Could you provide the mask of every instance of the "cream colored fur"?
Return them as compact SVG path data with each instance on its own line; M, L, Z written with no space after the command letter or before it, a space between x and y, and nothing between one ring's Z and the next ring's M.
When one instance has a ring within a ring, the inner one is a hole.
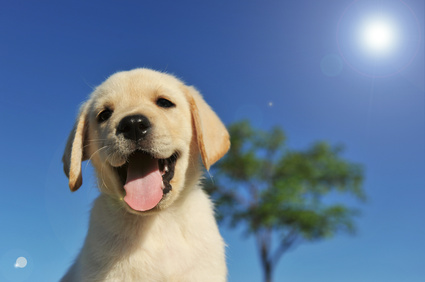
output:
M146 69L138 69L119 73L112 76L96 89L87 101L82 105L79 116L71 133L63 156L64 170L69 179L69 186L72 191L77 190L82 184L81 162L89 159L96 170L101 195L96 199L91 214L89 230L82 250L62 281L200 281L226 281L225 245L215 222L212 203L200 186L201 172L200 158L207 169L225 154L230 146L228 134L223 124L194 88L184 85L181 81L170 75ZM179 152L174 176L171 181L172 189L153 210L142 212L132 210L123 200L125 193L115 168L121 166L133 149L128 142L116 134L117 125L122 118L133 114L142 114L149 118L153 126L150 139L141 145L142 149L156 158L169 158L173 152ZM106 107L113 109L113 115L105 122L99 124L97 116ZM156 104L157 98L165 98L173 102L176 106L170 109L161 108Z

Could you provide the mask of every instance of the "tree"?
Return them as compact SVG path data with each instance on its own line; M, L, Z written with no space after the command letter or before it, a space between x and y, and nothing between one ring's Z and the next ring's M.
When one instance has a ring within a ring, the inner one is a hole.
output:
M362 189L363 171L360 165L348 162L340 156L343 150L342 146L331 146L325 142L317 142L305 151L289 150L285 144L286 138L282 130L276 126L268 132L253 129L248 121L241 121L230 126L231 144L230 150L224 159L217 163L213 172L214 178L207 180L206 189L216 201L218 218L221 223L226 223L233 227L243 223L246 228L246 234L254 236L266 282L272 281L272 274L279 260L286 251L304 241L314 241L331 237L339 231L354 232L355 228L353 220L358 211L339 204L324 200L324 196L340 193L347 193L361 200L365 200L365 195Z

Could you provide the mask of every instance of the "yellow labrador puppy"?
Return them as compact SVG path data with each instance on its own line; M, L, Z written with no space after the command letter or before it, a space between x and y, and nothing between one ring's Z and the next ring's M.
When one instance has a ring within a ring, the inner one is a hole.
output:
M96 89L82 106L76 123L68 139L63 158L64 170L68 178L71 191L76 191L82 184L81 162L90 159L95 169L101 194L96 200L92 209L88 233L82 250L62 281L215 281L225 281L227 272L225 261L224 243L215 222L212 203L199 184L201 176L200 158L207 169L227 152L230 145L228 132L220 120L195 89L185 85L173 76L147 69L136 69L130 71L115 73Z

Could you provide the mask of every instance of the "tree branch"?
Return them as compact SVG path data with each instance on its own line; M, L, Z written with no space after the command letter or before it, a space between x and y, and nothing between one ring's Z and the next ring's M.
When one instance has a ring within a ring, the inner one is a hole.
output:
M289 233L280 243L278 247L271 256L271 261L274 267L274 265L278 262L283 254L293 245L296 240L298 236L298 231L295 230L297 229L292 229Z

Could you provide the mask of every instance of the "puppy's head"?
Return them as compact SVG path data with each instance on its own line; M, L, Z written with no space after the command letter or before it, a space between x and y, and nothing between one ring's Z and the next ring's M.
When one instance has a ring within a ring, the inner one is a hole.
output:
M95 89L88 101L83 104L74 127L68 139L63 158L64 170L69 179L69 186L72 191L78 190L82 183L81 162L89 159L95 168L98 178L98 184L102 192L120 201L132 213L143 213L163 209L172 204L186 187L192 187L199 177L198 159L200 154L204 165L207 169L227 152L230 145L228 133L223 124L194 88L184 85L181 81L170 75L146 69L137 69L130 71L116 73Z

